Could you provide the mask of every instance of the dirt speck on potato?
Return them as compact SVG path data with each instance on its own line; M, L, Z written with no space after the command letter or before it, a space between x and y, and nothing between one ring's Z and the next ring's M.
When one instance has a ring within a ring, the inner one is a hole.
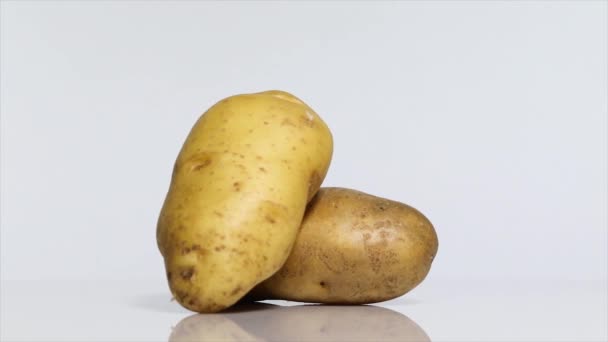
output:
M211 165L213 161L211 153L205 152L200 152L195 154L186 161L185 164L189 165L189 170L193 172L199 171Z
M190 280L195 272L195 270L193 266L191 266L181 271L180 275L182 279L187 281Z
M242 288L239 284L238 286L233 289L230 294L230 295L234 295L243 289Z

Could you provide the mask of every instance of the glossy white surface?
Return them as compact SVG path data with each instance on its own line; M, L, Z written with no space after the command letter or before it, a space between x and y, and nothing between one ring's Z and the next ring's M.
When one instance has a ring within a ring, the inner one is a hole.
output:
M424 284L402 298L372 306L304 306L287 308L259 305L225 313L206 315L195 315L172 302L162 280L134 281L12 282L2 282L1 341L245 341L249 340L276 341L497 341L606 341L608 337L606 283L601 281L580 281L576 282L527 280L515 281L454 281L435 279L431 276ZM275 305L303 305L297 302L270 301Z

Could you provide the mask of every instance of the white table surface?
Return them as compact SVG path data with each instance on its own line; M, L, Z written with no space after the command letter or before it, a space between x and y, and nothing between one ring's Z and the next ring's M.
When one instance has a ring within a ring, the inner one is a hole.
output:
M290 341L553 341L606 341L608 337L607 294L605 280L577 281L529 279L456 280L438 279L430 276L422 285L401 298L372 306L305 306L300 303L273 301L220 314L196 315L180 307L176 302L172 302L163 282L158 279L140 280L2 281L1 341Z

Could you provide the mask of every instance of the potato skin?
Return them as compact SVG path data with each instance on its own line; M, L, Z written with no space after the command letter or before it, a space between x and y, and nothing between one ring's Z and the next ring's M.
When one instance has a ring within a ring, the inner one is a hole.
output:
M335 304L360 304L384 301L403 295L419 284L427 275L438 248L437 235L430 221L416 209L401 203L369 195L358 191L340 188L322 188L308 206L297 240L288 259L279 272L256 287L247 299L276 299Z
M312 109L291 94L279 91L268 91L260 93L237 95L220 101L203 114L191 130L176 160L169 190L160 214L157 227L158 246L164 259L170 290L181 305L195 312L217 312L234 304L254 286L277 271L287 258L295 240L308 201L316 193L328 169L332 153L332 138L328 127Z

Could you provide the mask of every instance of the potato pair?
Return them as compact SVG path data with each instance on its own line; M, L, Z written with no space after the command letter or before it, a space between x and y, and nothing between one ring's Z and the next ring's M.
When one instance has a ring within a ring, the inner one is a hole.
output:
M203 114L191 130L176 160L169 190L159 217L157 232L158 246L164 258L167 277L171 291L178 302L188 309L198 312L215 312L225 309L245 297L256 300L273 298L326 303L370 303L397 297L410 290L425 278L437 249L437 238L430 222L418 211L403 204L375 197L351 190L334 188L322 189L314 199L329 167L333 148L332 136L327 126L311 108L293 95L278 90L261 93L238 95L220 101Z

